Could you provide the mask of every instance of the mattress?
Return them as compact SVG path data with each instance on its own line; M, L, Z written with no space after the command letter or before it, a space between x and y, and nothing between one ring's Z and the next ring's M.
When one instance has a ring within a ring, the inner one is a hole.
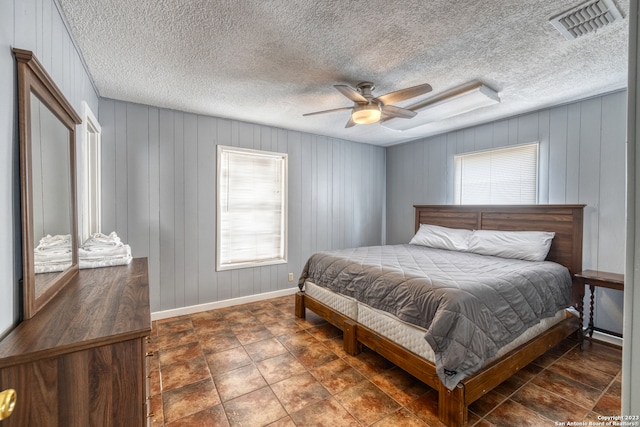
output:
M571 293L571 277L567 267L551 262L536 262L437 249L405 244L351 248L316 253L311 256L303 269L299 285L307 281L387 313L424 330L424 338L435 353L436 372L446 387L452 389L463 379L479 369L502 348L518 338L526 331L570 305Z
M424 338L426 329L401 320L387 312L373 308L365 304L358 302L352 298L341 295L316 285L310 281L305 281L306 294L366 327L428 361L435 364L435 355L431 347ZM495 356L487 359L486 364L498 359L512 350L534 338L566 318L567 309L561 309L552 317L545 318L535 325L529 328L515 340L499 349Z
M358 313L358 303L354 298L342 295L316 285L312 282L306 282L305 287L305 293L318 301L330 307L341 314L353 320L357 321Z

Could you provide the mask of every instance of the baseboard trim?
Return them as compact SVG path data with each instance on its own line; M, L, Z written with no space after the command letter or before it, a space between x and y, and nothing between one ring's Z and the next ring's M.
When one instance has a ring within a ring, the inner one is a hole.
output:
M222 308L249 303L295 294L299 289L295 287L282 290L258 294L242 297L207 303L167 310L160 311L151 313L151 320L153 321L196 313L209 310Z
M607 345L621 348L623 345L623 339L619 337L600 332L598 331L594 331L593 337L589 338L589 337L586 338L592 341Z

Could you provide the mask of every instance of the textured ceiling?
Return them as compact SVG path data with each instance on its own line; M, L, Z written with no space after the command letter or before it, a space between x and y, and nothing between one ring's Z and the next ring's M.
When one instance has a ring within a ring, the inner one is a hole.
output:
M573 0L504 0L482 1L422 0L135 0L58 0L101 96L184 111L257 123L384 146L432 135L626 87L627 66L628 0L614 0L625 20L569 42L549 24L549 19L581 2ZM303 113L353 105L332 86L336 83L354 86L362 80L375 82L374 96L428 82L434 92L398 105L406 105L472 81L480 81L498 92L502 103L402 132L388 130L378 124L344 127L349 117L348 111L305 117Z

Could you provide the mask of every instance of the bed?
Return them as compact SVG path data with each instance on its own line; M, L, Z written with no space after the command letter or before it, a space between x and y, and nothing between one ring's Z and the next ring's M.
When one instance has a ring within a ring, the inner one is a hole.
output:
M450 426L462 426L467 424L468 406L568 336L580 330L581 316L577 317L562 308L554 314L547 313L543 321L520 328L524 333L500 348L481 362L481 368L474 368L470 374L459 377L443 371L439 357L423 337L430 324L428 320L420 326L408 321L402 313L389 313L373 299L358 301L361 296L357 291L334 292L326 282L322 287L314 283L323 279L305 280L303 271L304 289L296 295L296 316L304 318L307 307L343 331L345 351L353 355L359 354L363 344L438 391L438 416L443 423ZM471 206L415 205L415 232L424 224L468 230L543 231L555 233L546 260L565 266L564 273L566 305L571 305L581 312L582 286L573 276L582 269L582 251L583 205L485 206ZM393 257L402 260L404 270L400 271L396 267L382 268L384 279L396 274L414 278L424 261L415 259L414 252L404 253L406 244L394 249ZM352 261L357 264L360 258L375 257L388 251L387 247L354 250ZM437 267L442 261L436 256L435 261L428 261ZM461 261L456 259L451 265L458 265ZM441 267L448 275L451 270ZM342 265L339 270L349 270Z

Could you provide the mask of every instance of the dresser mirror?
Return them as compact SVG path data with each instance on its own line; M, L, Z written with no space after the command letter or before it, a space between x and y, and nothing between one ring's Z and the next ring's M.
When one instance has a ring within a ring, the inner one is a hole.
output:
M18 80L22 237L23 275L23 319L30 319L78 273L77 240L77 220L75 178L75 126L82 121L31 51L12 49L17 62Z

